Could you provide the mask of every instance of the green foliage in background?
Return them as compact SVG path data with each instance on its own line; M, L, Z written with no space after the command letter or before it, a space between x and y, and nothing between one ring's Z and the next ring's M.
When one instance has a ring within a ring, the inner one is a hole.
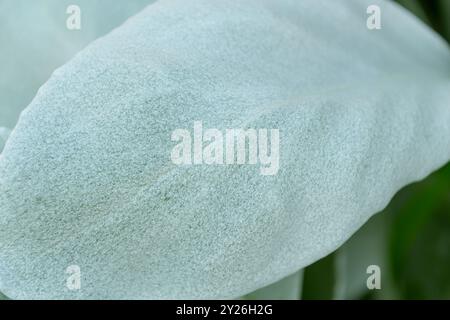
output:
M375 216L342 247L332 254L308 267L304 271L305 276L303 290L303 298L326 299L331 297L335 299L450 299L450 166L449 164L423 181L407 187L397 194L386 210ZM381 269L381 290L368 290L366 284L367 277L366 268L370 265L378 265Z

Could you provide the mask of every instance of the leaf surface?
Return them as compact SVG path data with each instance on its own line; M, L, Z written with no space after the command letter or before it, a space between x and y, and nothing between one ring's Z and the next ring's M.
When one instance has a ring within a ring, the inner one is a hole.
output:
M240 1L158 1L103 38L92 43L67 64L55 71L22 115L0 158L0 290L12 298L205 299L238 297L275 282L320 259L340 246L375 213L381 211L400 187L423 178L450 160L450 51L444 40L396 4L385 1L252 0ZM183 127L192 131L193 121L202 121L205 128L271 128L280 129L280 169L275 176L262 176L257 165L206 165L176 166L170 161L172 132ZM383 25L381 30L366 29L366 7L375 3L381 7ZM75 265L81 269L81 290L68 290L66 268Z

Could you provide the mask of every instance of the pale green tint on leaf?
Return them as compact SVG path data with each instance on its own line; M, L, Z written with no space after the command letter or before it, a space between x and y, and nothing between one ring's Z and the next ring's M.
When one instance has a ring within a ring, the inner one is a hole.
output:
M54 73L22 115L5 148L0 161L0 290L12 298L49 298L88 299L235 298L267 286L307 266L338 248L375 213L381 211L400 187L425 177L450 159L450 50L440 37L399 6L387 1L335 0L248 0L244 1L176 0L157 2L102 39L94 42ZM174 129L191 129L195 120L201 120L206 128L275 128L280 130L280 168L276 176L260 176L259 166L176 166L169 160L174 143L169 139ZM384 22L381 30L366 29L367 6L375 3L381 7ZM82 290L70 291L66 286L66 267L73 265L81 267Z
M1 23L0 42L1 46L0 55L0 126L14 127L21 111L28 105L41 85L45 83L55 69L66 62L89 43L118 26L129 17L154 0L78 0L40 0L36 1L22 0L0 0L0 19ZM70 17L66 12L68 6L73 4L79 5L81 12L81 30L69 30L66 26L66 20Z
M243 299L250 300L296 300L301 299L301 293L303 274L303 270L301 270L275 283L260 289L250 294L243 297Z

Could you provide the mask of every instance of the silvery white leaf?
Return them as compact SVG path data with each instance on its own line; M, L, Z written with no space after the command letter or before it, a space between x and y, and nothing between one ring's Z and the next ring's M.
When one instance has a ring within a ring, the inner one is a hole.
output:
M0 159L0 291L13 298L234 298L261 288L299 270L336 249L372 215L382 209L400 187L424 177L450 159L450 52L444 41L404 10L388 1L334 0L247 0L243 1L177 0L156 2L115 31L92 44L54 73L22 115ZM256 165L174 165L170 159L174 129L191 129L197 119L207 128L278 128L280 132L280 167L276 176L263 176ZM366 29L367 6L378 3L382 13L382 30ZM71 290L72 270L80 270L80 290Z
M2 127L0 127L0 155L2 151L8 137L10 133L10 130L6 128Z

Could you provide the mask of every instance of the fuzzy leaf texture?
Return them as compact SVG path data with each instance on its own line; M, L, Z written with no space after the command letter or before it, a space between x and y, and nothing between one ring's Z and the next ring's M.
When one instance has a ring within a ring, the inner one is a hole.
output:
M374 214L382 210L401 187L426 176L450 160L450 50L442 39L412 15L392 2L351 0L247 0L243 1L165 0L154 3L103 38L92 43L68 63L56 70L21 116L0 157L0 291L14 299L165 299L181 298L198 299L235 298L280 280L334 251ZM170 161L173 130L192 127L197 119L209 128L280 128L280 166L277 176L262 176L258 166L197 165L177 166ZM382 30L366 29L366 7L378 3L382 12ZM81 268L81 290L68 290L65 269L74 264Z

